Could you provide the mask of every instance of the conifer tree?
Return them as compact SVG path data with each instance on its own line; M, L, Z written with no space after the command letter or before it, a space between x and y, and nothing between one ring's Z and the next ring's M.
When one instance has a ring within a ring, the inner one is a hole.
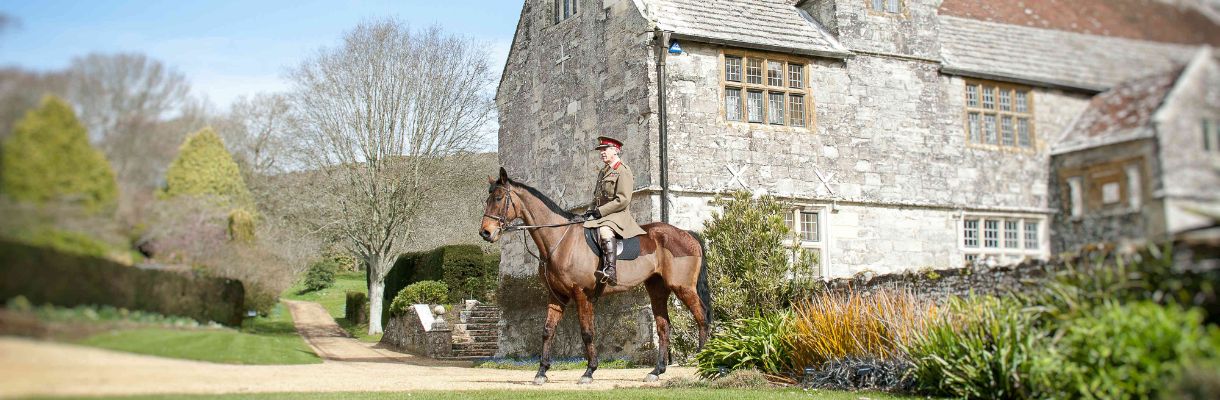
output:
M5 194L16 200L37 203L63 201L78 204L93 212L101 212L113 209L118 190L114 171L102 153L90 145L85 127L80 123L71 107L65 101L53 96L46 96L38 108L30 110L13 127L12 135L5 140L0 160L0 186Z
M166 183L159 193L159 197L166 199L181 196L214 196L221 202L221 206L251 210L253 206L251 195L231 154L226 150L220 137L210 128L206 128L188 137L180 148L178 156L174 159L166 173Z

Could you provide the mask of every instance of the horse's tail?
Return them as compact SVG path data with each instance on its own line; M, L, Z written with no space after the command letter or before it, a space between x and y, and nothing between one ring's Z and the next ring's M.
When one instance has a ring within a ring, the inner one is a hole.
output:
M696 286L696 291L704 309L705 318L710 328L712 321L712 298L708 278L708 273L706 247L705 241L699 233L692 231L688 231L700 244L701 254L700 252L701 262L700 269Z

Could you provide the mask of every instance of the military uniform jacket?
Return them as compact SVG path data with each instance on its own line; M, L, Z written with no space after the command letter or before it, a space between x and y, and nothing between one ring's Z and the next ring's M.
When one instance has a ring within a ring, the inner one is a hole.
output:
M620 161L615 167L608 166L600 171L598 183L594 191L594 203L603 218L584 222L585 228L611 227L621 238L630 238L645 233L629 212L629 207L634 187L634 181L632 171Z

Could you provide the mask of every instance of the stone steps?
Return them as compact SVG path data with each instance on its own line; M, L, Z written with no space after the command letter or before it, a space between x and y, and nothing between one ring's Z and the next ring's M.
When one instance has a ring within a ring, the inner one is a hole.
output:
M453 360L473 360L494 357L498 350L499 326L501 315L499 308L485 305L477 305L465 313L465 335L470 339L466 343L454 343L452 349L452 356L444 359ZM463 337L463 341L468 340Z

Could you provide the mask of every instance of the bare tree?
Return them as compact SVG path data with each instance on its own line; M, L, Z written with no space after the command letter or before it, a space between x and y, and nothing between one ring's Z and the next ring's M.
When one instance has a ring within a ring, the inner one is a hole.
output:
M140 54L92 54L73 59L69 68L68 98L79 108L80 117L93 139L106 154L115 169L121 183L155 184L165 154L150 153L150 147L175 149L183 134L170 132L174 137L163 137L167 132L157 129L157 124L173 117L172 112L181 111L189 102L189 85L183 75L159 62Z
M288 97L282 94L259 94L251 98L239 97L231 106L229 113L223 123L218 124L218 129L224 138L226 145L247 174L247 181L256 176L264 176L283 172L294 167L294 134L299 128Z
M421 207L436 191L443 191L458 177L471 173L463 168L443 168L453 160L468 156L486 134L494 112L494 103L486 90L495 73L490 69L486 47L442 32L438 27L414 32L396 19L363 23L344 35L341 47L323 50L290 73L296 88L293 101L301 116L305 150L315 169L326 176L312 192L312 202L321 208L318 229L333 229L367 268L369 276L370 334L382 333L381 316L385 277L412 232Z

